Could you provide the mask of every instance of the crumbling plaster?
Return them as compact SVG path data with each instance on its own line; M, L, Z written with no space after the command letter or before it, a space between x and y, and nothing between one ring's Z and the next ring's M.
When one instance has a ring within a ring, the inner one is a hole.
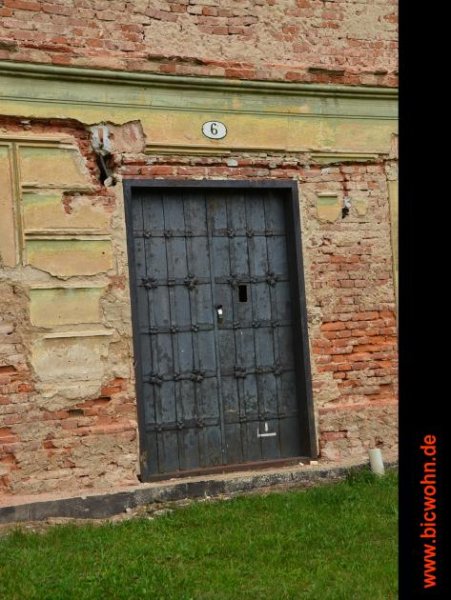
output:
M20 223L15 241L21 263L3 268L1 277L20 300L23 318L10 321L23 347L23 371L27 373L27 410L4 402L6 416L3 441L7 440L3 472L4 488L13 492L110 485L137 480L136 400L134 391L131 322L124 212L121 180L125 177L225 178L258 177L283 177L298 180L300 189L307 303L316 421L322 456L336 460L361 453L381 440L390 450L396 446L395 367L390 366L385 375L390 392L380 395L380 381L372 388L367 384L374 371L362 370L362 381L345 380L355 386L351 397L344 395L343 380L336 377L337 371L323 371L331 356L318 351L318 343L325 345L323 323L336 322L374 308L371 318L383 328L381 314L393 310L393 283L390 272L391 253L387 245L390 222L387 181L395 173L388 142L386 153L369 157L357 154L340 159L330 150L327 164L318 163L312 153L217 152L215 156L190 156L188 149L178 156L149 151L149 139L138 120L120 125L107 120L95 125L75 124L72 135L44 135L45 152L40 154L41 173L23 182L19 170L11 193L12 213L20 206ZM114 176L109 187L101 186L96 158L89 140L100 129L109 136L104 155ZM24 133L19 120L12 120L16 129L6 145L20 155L21 148L43 142L28 126ZM339 256L345 265L349 254L364 261L353 274L331 274L331 257ZM60 169L60 180L52 166L60 145L64 157L72 156L70 165L78 165L75 178L71 179L71 170ZM67 121L40 122L38 129L65 129ZM349 217L342 219L343 201L348 197L352 200ZM333 212L323 213L323 197L332 198ZM92 248L91 260L76 248ZM359 342L352 338L346 350L354 357L353 345ZM351 287L340 288L341 275ZM343 313L349 300L349 314ZM12 363L9 356L2 364Z

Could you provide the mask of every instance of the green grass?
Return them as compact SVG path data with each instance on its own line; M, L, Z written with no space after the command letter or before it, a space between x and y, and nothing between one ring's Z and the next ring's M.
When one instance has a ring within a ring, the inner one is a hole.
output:
M397 598L397 476L393 472L377 479L368 472L353 473L345 482L320 486L310 489L241 497L226 501L196 503L152 520L141 518L98 526L69 524L49 527L44 533L26 533L18 529L0 539L0 599L5 600L43 599L47 600L96 599L233 600L250 599L385 600Z

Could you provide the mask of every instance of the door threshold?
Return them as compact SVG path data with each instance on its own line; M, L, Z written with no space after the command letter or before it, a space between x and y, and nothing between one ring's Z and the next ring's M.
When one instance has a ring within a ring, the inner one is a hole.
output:
M313 459L309 457L304 457L300 456L287 459L277 459L222 465L172 472L168 473L151 475L141 481L145 482L166 481L167 480L218 474L226 473L252 471L270 469L280 467L296 466L300 463L308 466Z

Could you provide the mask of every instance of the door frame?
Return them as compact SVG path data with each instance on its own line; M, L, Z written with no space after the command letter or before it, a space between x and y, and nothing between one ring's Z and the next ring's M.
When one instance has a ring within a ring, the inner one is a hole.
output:
M131 308L134 358L135 380L139 437L139 461L141 473L140 480L145 481L175 477L174 473L159 475L149 473L146 452L144 404L139 325L137 321L138 305L137 283L134 266L135 261L134 246L132 231L132 207L134 191L146 188L150 190L163 189L168 191L172 189L201 190L209 189L244 190L257 189L278 191L285 202L286 227L294 339L300 340L300 344L295 344L293 351L297 383L296 387L300 421L300 441L301 453L297 459L316 459L318 455L314 413L305 288L303 256L301 238L301 217L300 213L298 183L293 180L221 180L123 179L123 184ZM244 470L250 467L249 462L233 465L225 465L221 467L198 469L200 473L217 472L221 470ZM258 465L253 463L252 468L268 466L272 461L259 461ZM180 476L187 476L193 473L186 471L179 471ZM286 459L286 463L292 463L294 459Z

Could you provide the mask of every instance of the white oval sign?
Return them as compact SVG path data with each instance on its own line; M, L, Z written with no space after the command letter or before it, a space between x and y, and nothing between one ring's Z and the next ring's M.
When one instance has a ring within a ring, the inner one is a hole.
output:
M227 129L225 125L221 122L217 121L208 121L202 125L202 133L207 137L211 139L220 139L224 138L227 134Z

